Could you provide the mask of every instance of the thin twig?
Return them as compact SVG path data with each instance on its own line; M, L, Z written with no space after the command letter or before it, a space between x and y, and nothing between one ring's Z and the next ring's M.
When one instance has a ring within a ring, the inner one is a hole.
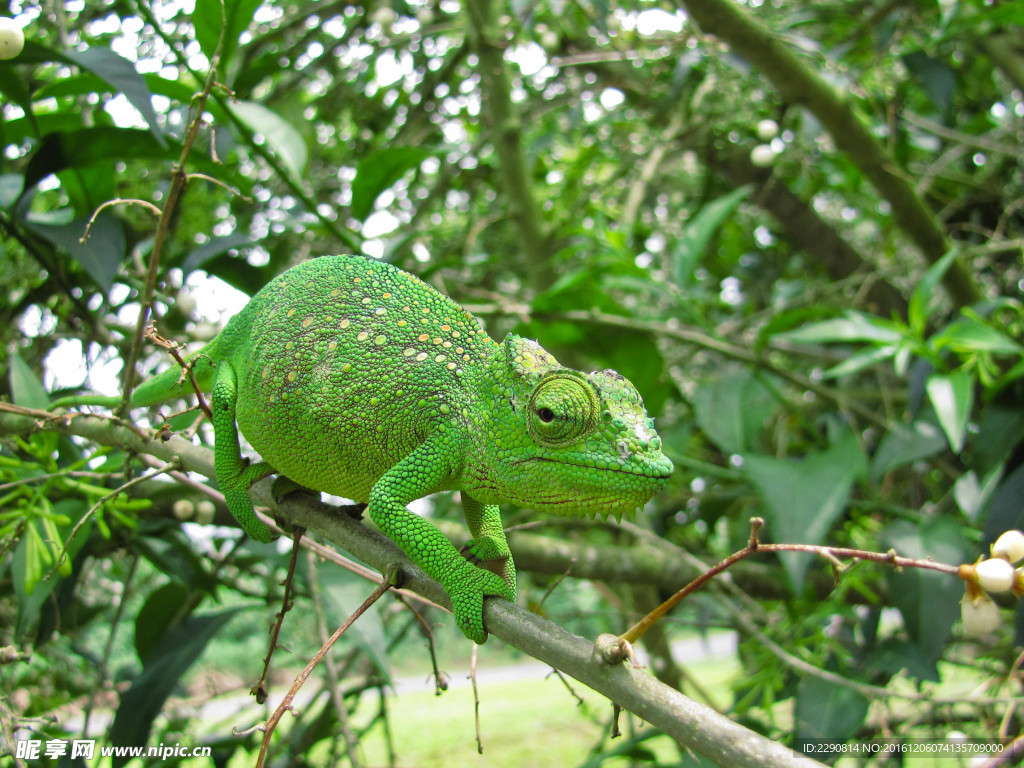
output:
M264 735L261 745L256 766L262 768L265 764L271 737L277 725L286 711L292 711L292 702L306 680L323 657L351 625L383 595L392 587L392 574L385 574L381 583L371 594L333 634L298 675L281 703L263 726Z
M256 697L257 702L261 704L265 702L267 697L266 682L269 676L269 666L274 653L278 646L278 640L285 617L292 606L292 588L299 549L298 545L304 533L304 528L294 531L292 550L284 586L281 608L275 616L275 622L272 628L268 650L263 662L263 670L260 677L250 690L250 694Z

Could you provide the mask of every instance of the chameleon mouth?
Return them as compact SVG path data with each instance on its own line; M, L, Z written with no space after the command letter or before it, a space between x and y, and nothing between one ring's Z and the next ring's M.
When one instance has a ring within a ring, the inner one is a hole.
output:
M573 467L585 470L595 470L601 472L613 472L627 476L645 479L662 481L667 480L672 476L672 470L657 472L631 471L623 467L611 466L598 467L580 462L566 461L543 457L531 457L515 463L522 464L533 462L544 462Z

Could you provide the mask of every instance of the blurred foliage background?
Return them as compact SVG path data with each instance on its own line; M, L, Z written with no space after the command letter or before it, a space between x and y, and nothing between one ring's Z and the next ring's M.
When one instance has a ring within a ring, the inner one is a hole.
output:
M25 51L0 65L0 267L0 396L20 406L45 410L54 397L92 389L118 393L156 249L154 320L164 337L203 341L268 278L306 257L359 251L417 273L478 314L493 338L511 331L536 338L567 366L617 369L640 389L678 469L670 486L632 524L538 519L527 509L506 510L511 539L527 604L557 622L584 636L620 631L701 569L744 546L753 514L766 518L766 540L859 547L957 563L974 561L1002 531L1024 526L1024 368L1021 301L1024 288L1024 5L976 0L825 0L803 3L719 0L348 1L74 0L0 3L25 29ZM0 434L0 646L5 647L0 717L8 746L19 724L51 739L79 734L112 711L112 743L187 742L214 746L217 766L250 758L257 742L195 716L199 700L249 687L280 595L287 554L238 539L234 528L180 522L182 518L229 519L194 486L153 478L112 495L140 465L119 449L48 432ZM959 621L963 582L946 576L854 564L837 578L828 562L797 555L749 560L682 606L645 639L652 674L775 739L816 736L841 740L891 735L1013 737L1019 732L1024 613L1012 595L996 596L1003 622L982 638L965 633ZM304 718L288 724L281 762L364 762L367 747L412 727L372 697L400 672L426 664L420 623L397 603L366 616L326 681L345 696L317 696ZM304 561L284 638L299 667L368 588L353 575ZM557 765L603 760L680 766L692 757L643 745L658 738L650 729L627 733L630 750L604 740L601 708L598 727ZM740 633L733 673L709 692L695 666L670 653L679 638L729 629ZM429 510L457 539L458 504L439 496ZM438 632L443 655L464 660L468 646L449 628ZM181 166L194 108L212 70L216 78ZM139 377L169 362L147 346L139 359ZM72 528L89 512L64 564L51 574ZM470 727L451 730L453 741L472 742ZM180 200L174 199L176 171L187 173ZM393 751L381 760L429 764Z

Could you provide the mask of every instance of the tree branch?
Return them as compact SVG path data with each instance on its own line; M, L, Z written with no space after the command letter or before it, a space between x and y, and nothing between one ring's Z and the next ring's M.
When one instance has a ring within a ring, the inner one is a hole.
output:
M810 111L830 133L836 146L846 153L890 204L896 224L907 234L930 263L938 261L950 248L950 243L932 213L917 194L913 186L898 170L898 165L858 116L850 100L843 98L774 34L731 0L680 0L686 11L703 29L726 42L773 84L783 98ZM952 299L960 305L973 304L983 296L970 274L961 263L955 261L942 280Z
M528 266L531 287L538 291L546 288L555 280L551 266L551 243L532 189L532 176L522 139L522 125L512 100L510 83L504 59L504 35L496 21L497 12L494 0L474 0L465 4L469 21L470 41L479 61L482 97L482 121L488 129L498 159L500 180L506 194L509 211L517 226L523 260Z
M646 671L624 665L610 666L596 659L594 644L508 601L487 600L483 609L487 631L520 650L572 676L658 728L684 746L718 763L739 768L806 768L821 764L738 724L723 715L662 684ZM83 437L101 444L149 454L166 461L177 457L185 470L213 476L213 451L171 435L167 440L148 437L132 426L112 418L69 413L55 414L0 403L0 436L31 433L42 430ZM288 523L320 531L330 541L382 572L396 564L402 569L403 585L442 605L451 605L441 587L413 564L389 538L346 515L338 515L334 507L301 495L293 495L277 506L277 510ZM252 487L251 494L257 504L270 504L269 478Z

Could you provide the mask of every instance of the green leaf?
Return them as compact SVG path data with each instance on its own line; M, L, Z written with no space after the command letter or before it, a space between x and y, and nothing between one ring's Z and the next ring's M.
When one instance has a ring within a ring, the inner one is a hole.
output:
M1024 353L1024 347L1003 333L973 317L965 316L958 319L930 338L929 343L936 348L948 348L958 353L969 354L984 352L999 354L1018 355Z
M825 371L822 378L827 380L852 374L895 356L900 347L893 345L884 345L872 348L868 348L861 352L852 355L842 362Z
M746 371L736 373L700 382L693 397L693 407L697 423L711 441L724 452L730 454L742 453L751 447L771 414L778 409L778 401L768 387L756 376Z
M857 312L849 311L842 317L809 324L793 330L777 334L776 338L795 343L811 343L816 344L842 342L867 342L877 344L893 344L902 340L904 336L901 330L894 323L876 318Z
M938 111L944 115L948 113L952 104L956 88L956 75L953 69L946 63L930 56L922 51L915 51L902 57L903 62L910 74L921 86Z
M136 653L144 665L150 656L159 646L161 641L173 626L180 622L194 606L192 599L193 592L181 581L172 580L150 593L136 616L134 639Z
M295 180L302 181L308 157L308 151L302 135L294 126L276 113L257 102L247 101L232 102L231 107L235 114L250 130L262 136L274 154L282 160L289 172Z
M811 676L801 679L797 689L794 714L796 721L796 730L800 738L826 741L841 744L851 738L863 723L871 702L860 692Z
M711 239L725 221L735 210L752 189L749 184L738 188L723 196L704 205L686 224L681 239L671 255L671 269L674 283L681 287L688 282L695 265L704 253Z
M111 50L100 47L92 47L82 51L69 51L64 54L64 58L95 74L117 91L123 94L142 115L154 136L161 146L166 146L166 141L155 112L152 106L152 96L144 78L137 72L134 65Z
M418 147L389 147L369 155L359 163L355 177L352 183L352 197L351 212L353 217L363 222L372 211L374 204L379 195L389 188L410 170L420 165L423 161L437 153Z
M196 0L192 20L196 38L203 53L212 61L217 48L223 26L224 30L223 43L220 58L220 71L226 71L236 51L239 38L252 22L254 14L261 4L263 0L223 0L223 6L220 0Z
M911 331L917 338L923 338L926 327L930 302L937 286L945 273L956 258L956 251L951 249L927 270L919 283L913 291L908 306L908 320Z
M147 744L154 719L158 716L167 698L178 684L182 676L201 655L207 644L226 623L246 608L233 608L216 613L191 617L170 629L163 637L158 647L150 653L140 673L132 680L130 688L121 695L120 704L109 733L110 742L116 744ZM113 766L121 766L130 761L128 757L114 757Z
M88 223L86 219L79 219L66 224L51 224L29 219L24 222L27 227L44 238L64 249L81 264L105 293L109 291L125 256L127 245L122 222L116 216L104 212L98 215L91 225L88 238L81 242Z
M823 545L833 524L844 510L853 482L865 470L865 458L855 435L847 432L824 451L812 451L799 460L750 455L744 456L742 470L758 491L764 502L768 533L774 542ZM799 593L812 558L804 553L788 552L779 554L795 592Z
M112 163L132 159L157 159L177 160L180 152L159 143L149 131L107 126L99 126L72 131L47 134L39 144L26 169L23 194L44 178L67 168L85 166L98 162Z
M931 423L919 421L909 425L899 425L886 434L882 440L872 460L870 477L875 482L880 481L886 472L925 457L932 456L945 450L947 446L946 440L940 430Z
M941 425L954 452L959 453L962 449L972 402L972 377L965 371L961 370L948 374L933 374L928 377L926 384L926 390Z
M41 410L47 410L50 406L49 394L38 377L16 350L11 353L9 358L10 368L9 376L12 398L14 403L20 406Z
M926 659L933 664L941 655L954 623L960 616L960 602L963 592L963 586L952 582L947 574L916 568L885 569L893 602L901 612L907 633ZM903 520L889 525L881 531L880 538L884 547L893 549L900 555L919 559L928 558L947 563L961 563L967 560L967 545L960 522L950 517L932 517L920 524ZM938 672L933 668L934 676L923 679L938 680Z

